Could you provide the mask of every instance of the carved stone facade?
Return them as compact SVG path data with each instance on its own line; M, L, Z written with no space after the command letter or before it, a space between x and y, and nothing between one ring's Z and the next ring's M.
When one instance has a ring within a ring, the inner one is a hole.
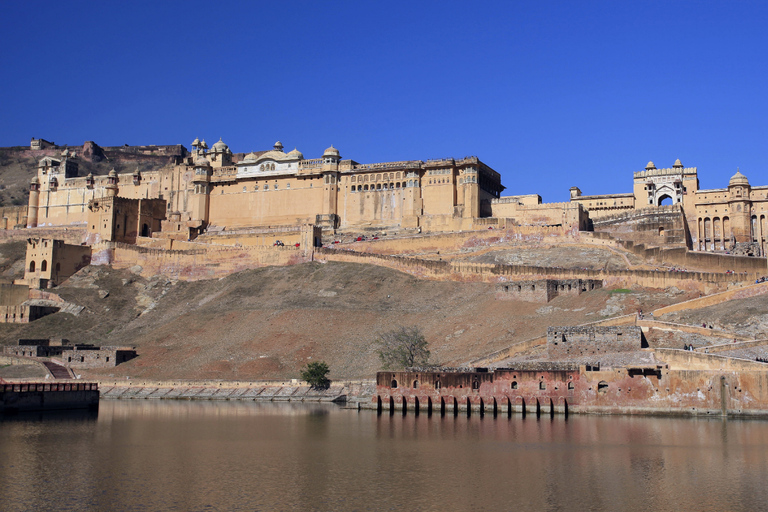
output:
M28 218L28 227L82 225L88 221L91 202L110 196L131 199L160 199L166 202L167 217L190 229L190 239L210 227L234 229L258 226L293 226L309 223L319 225L326 229L355 229L420 228L440 230L470 229L474 218L491 215L491 201L500 197L503 188L499 174L476 158L404 161L364 164L342 159L338 149L330 146L319 159L306 159L298 149L285 153L279 141L271 151L251 152L239 162L221 139L208 150L207 143L195 139L191 156L183 158L181 164L155 172L80 177L62 162L42 162L31 185Z
M720 189L700 190L696 167L685 168L677 159L671 168L658 169L649 161L644 171L634 172L634 190L632 194L613 194L584 196L578 187L571 187L571 202L582 204L593 221L608 216L614 216L621 213L660 207L666 202L680 206L684 214L692 249L702 251L716 251L742 255L765 256L768 227L765 220L768 213L768 186L752 187L745 176L738 171L731 178L727 188Z

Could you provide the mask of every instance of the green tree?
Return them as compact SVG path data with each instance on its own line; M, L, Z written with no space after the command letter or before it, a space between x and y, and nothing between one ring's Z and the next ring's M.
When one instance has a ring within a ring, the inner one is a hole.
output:
M300 374L302 379L306 381L312 388L326 389L330 386L331 382L327 375L330 371L327 363L320 361L322 362L311 362L307 364L305 368L302 369Z
M424 335L418 327L400 327L389 331L379 334L376 340L378 354L385 369L400 369L410 367L427 365L430 355Z

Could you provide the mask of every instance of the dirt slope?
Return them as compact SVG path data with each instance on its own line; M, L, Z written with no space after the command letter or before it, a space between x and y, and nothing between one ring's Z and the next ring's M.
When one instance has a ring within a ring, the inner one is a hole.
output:
M546 305L497 299L492 284L426 281L382 267L345 263L310 263L288 267L269 267L242 272L219 280L192 282L172 282L161 276L146 280L127 271L119 271L106 267L88 267L54 291L66 300L87 307L78 317L60 312L26 325L0 324L0 336L7 345L21 338L62 336L73 342L136 346L141 356L114 369L82 372L86 376L237 379L294 378L308 361L325 359L330 365L333 377L371 377L380 366L373 344L377 333L402 325L419 325L429 341L435 363L458 364L505 347L509 344L544 334L548 325L573 325L664 304L670 304L687 298L684 294L665 292L612 293L608 290L598 290L575 297L560 297Z

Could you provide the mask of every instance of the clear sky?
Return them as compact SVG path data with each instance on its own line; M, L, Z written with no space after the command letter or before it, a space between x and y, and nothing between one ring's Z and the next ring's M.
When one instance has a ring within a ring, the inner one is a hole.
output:
M3 1L0 37L0 146L27 145L32 136L75 146L92 139L101 145L189 144L197 136L210 144L222 137L234 152L269 149L278 138L288 150L298 147L308 159L317 157L332 143L343 156L362 163L475 155L501 173L506 195L540 193L546 202L567 200L569 186L579 186L585 194L631 192L632 174L652 159L658 167L670 167L677 157L687 166L698 166L702 188L724 187L738 166L754 185L768 185L768 65L768 2L642 1L375 2L371 1L246 2L208 1Z

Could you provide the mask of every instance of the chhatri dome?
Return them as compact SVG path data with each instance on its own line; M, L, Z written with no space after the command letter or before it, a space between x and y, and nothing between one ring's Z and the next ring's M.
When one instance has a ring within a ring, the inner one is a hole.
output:
M651 161L649 161L645 168L647 170L656 169L656 168L655 164Z
M682 168L683 166L680 160L681 159L676 159L673 165L673 168Z
M228 148L227 144L223 142L222 138L220 138L220 140L213 145L212 148L215 152L225 152L229 149Z
M194 164L197 167L208 167L210 166L210 162L205 158L201 156L200 158L195 159Z
M323 156L340 157L340 155L339 150L332 145L330 147L326 149L323 155Z
M749 183L747 177L741 173L738 169L736 173L731 177L729 183L729 187L739 185L745 186L749 186Z
M286 155L292 159L296 159L301 160L303 159L303 154L295 148Z

